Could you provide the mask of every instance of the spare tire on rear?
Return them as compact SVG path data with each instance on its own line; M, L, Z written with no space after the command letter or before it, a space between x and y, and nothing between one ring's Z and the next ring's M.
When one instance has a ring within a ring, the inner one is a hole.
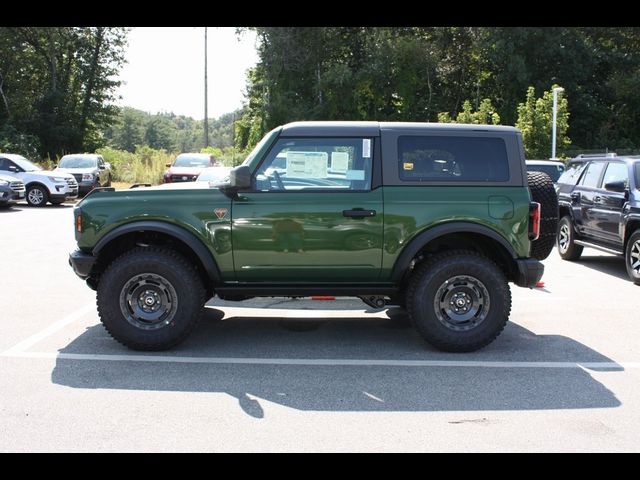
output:
M531 242L530 256L539 260L543 260L547 258L555 245L559 214L558 205L558 198L553 183L547 174L542 172L531 171L527 172L529 189L533 201L541 204L540 234L538 239Z

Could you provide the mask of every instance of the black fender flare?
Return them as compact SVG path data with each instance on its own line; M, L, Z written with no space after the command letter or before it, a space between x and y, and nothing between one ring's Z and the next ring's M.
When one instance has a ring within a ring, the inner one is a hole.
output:
M391 280L395 283L399 283L402 279L410 264L416 255L425 245L441 236L454 233L474 233L483 235L497 241L500 245L504 247L514 260L517 259L517 254L511 245L504 237L488 227L476 223L466 222L450 222L445 224L441 224L425 230L414 237L404 248L402 252L398 257L392 269Z
M185 229L176 225L160 221L139 221L120 226L112 230L102 237L94 247L92 253L96 258L102 249L112 241L123 235L138 231L151 231L163 233L172 236L186 244L192 250L202 263L207 274L214 284L220 283L221 279L220 271L213 257L202 241L193 234Z

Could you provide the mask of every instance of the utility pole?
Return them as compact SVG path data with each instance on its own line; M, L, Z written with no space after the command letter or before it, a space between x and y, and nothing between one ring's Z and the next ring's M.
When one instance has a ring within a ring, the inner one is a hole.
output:
M207 26L204 29L204 92L204 139L205 147L209 147L208 122L208 92L207 69Z

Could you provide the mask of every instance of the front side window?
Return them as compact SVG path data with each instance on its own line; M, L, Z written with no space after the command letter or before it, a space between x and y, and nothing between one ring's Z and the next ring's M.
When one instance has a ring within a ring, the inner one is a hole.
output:
M628 188L629 182L629 178L626 164L616 162L612 162L608 164L603 181L603 188L607 183L614 182L623 182L626 188Z
M402 181L431 182L505 182L509 180L509 172L508 157L505 142L502 138L482 137L435 136L401 136L398 140L398 147L399 157L398 162L399 176Z
M600 177L605 164L604 162L591 162L588 167L586 171L581 179L580 184L583 186L588 187L599 188L599 183Z
M373 158L373 139L369 138L281 138L276 143L258 169L254 177L254 186L257 191L288 191L311 190L344 191L361 191L370 190Z

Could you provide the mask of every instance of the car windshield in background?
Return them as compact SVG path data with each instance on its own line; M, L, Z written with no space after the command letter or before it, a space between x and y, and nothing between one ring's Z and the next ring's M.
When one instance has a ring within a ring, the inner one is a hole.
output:
M210 166L210 157L207 155L200 156L190 155L179 155L176 159L173 166L192 167L206 167Z
M634 169L635 173L635 180L636 188L639 189L640 189L640 161L639 163L635 163Z
M62 168L92 168L96 167L97 161L95 158L84 157L80 156L73 156L71 157L63 157L60 162L59 167Z
M38 171L42 170L42 168L23 157L19 157L21 158L12 158L12 159L19 167L28 172L31 171Z
M216 183L223 183L228 181L231 168L227 167L211 167L206 169L198 176L197 181L210 181Z
M531 165L527 167L528 171L536 171L546 173L550 177L553 182L557 182L564 169L558 165Z

